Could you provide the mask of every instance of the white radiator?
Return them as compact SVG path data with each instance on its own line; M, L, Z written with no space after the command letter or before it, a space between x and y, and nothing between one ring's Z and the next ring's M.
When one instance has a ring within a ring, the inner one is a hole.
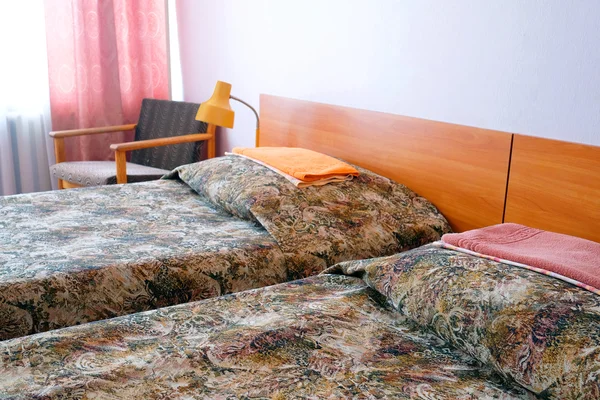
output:
M48 129L43 114L25 114L9 113L4 115L0 114L0 195L52 190L49 169L49 162L52 158L50 142L47 136Z

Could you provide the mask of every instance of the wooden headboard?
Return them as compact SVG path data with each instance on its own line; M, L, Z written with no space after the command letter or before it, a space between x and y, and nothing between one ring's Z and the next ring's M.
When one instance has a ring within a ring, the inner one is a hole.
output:
M261 95L262 132L259 145L304 147L339 157L402 183L434 203L449 221L456 232L504 222L514 222L538 228L577 236L600 242L600 147L571 143L382 113L266 95Z
M455 231L462 231L502 222L512 135L508 133L383 113L265 95L261 95L260 105L261 123L260 146L284 146L308 148L341 158L404 184L436 205L448 220Z
M542 229L573 235L600 242L600 147L598 147L519 135L514 135L514 140L506 203L505 222L514 222Z

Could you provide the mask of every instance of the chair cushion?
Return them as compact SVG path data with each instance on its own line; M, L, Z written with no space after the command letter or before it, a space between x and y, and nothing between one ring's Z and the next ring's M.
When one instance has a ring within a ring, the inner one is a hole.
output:
M82 161L78 162L64 162L50 166L50 171L53 177L64 180L77 185L84 186L92 186L112 184L116 184L116 166L114 161ZM129 183L146 181L159 179L170 171L157 168L149 167L128 162L126 163L127 181Z

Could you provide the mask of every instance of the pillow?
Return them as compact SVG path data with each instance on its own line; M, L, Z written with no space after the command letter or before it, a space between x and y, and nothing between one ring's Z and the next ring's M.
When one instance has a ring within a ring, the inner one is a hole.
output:
M370 286L384 295L395 308L441 338L544 398L557 398L600 399L600 296L555 278L517 267L430 245L404 253L384 258L343 263L324 272L342 271L348 274L360 275Z
M292 254L300 250L312 256L311 262L318 264L319 271L325 267L346 260L379 256L391 254L437 240L445 233L451 231L448 223L433 205L404 186L359 167L360 176L351 181L299 189L283 177L264 166L239 156L226 156L180 167L168 176L172 178L177 176L200 194L205 196L215 205L240 218L260 223L274 238L285 253Z

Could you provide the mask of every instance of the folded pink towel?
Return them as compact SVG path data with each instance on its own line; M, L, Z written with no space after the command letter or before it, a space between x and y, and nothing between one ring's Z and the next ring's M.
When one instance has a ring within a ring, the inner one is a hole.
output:
M570 236L536 229L513 223L506 223L460 233L443 235L442 242L479 253L538 268L563 276L600 290L600 243Z

